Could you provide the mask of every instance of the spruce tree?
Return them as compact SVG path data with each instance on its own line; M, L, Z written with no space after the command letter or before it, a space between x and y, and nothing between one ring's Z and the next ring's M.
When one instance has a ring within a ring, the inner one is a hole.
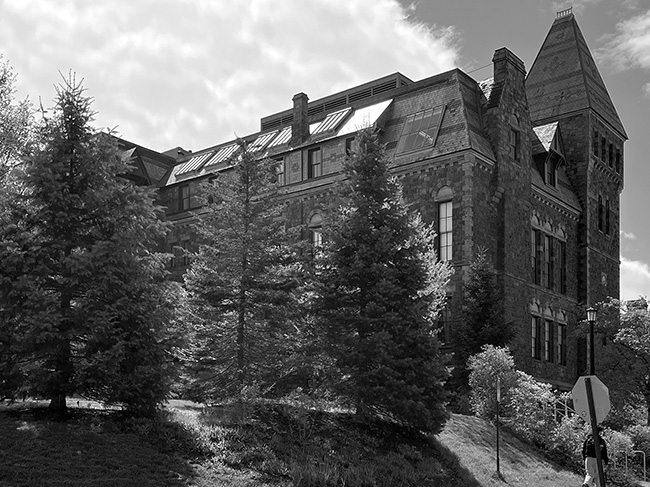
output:
M470 266L468 279L463 286L463 298L462 319L457 322L452 332L455 365L449 385L461 396L469 392L468 380L469 376L469 371L466 366L469 357L481 352L483 345L491 345L495 347L506 347L514 337L515 329L514 324L505 320L503 316L503 296L497 282L496 272L484 249L481 249Z
M317 264L318 287L315 305L318 323L327 339L328 352L335 361L338 373L337 392L350 399L360 419L375 413L385 413L412 426L435 432L440 430L446 419L444 383L447 376L445 360L440 351L435 327L436 317L445 300L445 287L452 272L447 265L438 261L435 251L433 229L422 222L418 215L409 213L401 195L401 187L390 173L384 150L374 133L366 129L358 134L357 150L344 164L345 177L339 196L341 204L332 214L325 231L325 245Z
M233 157L231 169L218 175L214 181L203 184L202 193L208 203L197 217L196 229L199 243L198 251L191 255L191 265L185 276L185 284L189 294L191 310L195 318L189 369L191 377L190 395L196 399L215 400L238 395L248 388L269 388L296 366L294 360L299 303L297 291L302 279L295 232L286 225L282 204L278 202L274 161L249 150L243 141L239 141L240 149Z
M173 329L174 313L170 306L169 284L164 282L164 259L151 251L166 234L162 209L154 204L156 194L150 189L137 187L125 177L130 168L118 149L114 137L97 132L89 125L92 121L91 100L85 96L83 87L71 77L58 90L52 117L43 121L34 153L25 160L20 176L20 191L10 195L2 216L6 224L0 231L0 295L4 330L9 330L4 352L13 359L14 395L18 388L34 396L50 398L50 408L62 413L66 412L66 398L75 393L83 393L87 397L120 404L138 413L150 414L166 397L173 366L172 348L177 345Z

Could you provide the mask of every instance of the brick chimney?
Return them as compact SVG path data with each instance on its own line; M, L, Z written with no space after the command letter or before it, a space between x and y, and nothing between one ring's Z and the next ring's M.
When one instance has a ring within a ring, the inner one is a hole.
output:
M298 146L305 142L309 137L308 106L308 96L304 93L301 92L293 96L293 114L292 129L291 146Z

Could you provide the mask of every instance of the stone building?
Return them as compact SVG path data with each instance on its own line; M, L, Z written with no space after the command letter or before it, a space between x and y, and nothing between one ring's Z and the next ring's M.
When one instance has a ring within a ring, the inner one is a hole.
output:
M289 202L289 215L294 222L305 225L306 234L317 244L328 215L323 211L347 152L354 149L355 132L369 126L378 130L392 162L392 172L402 183L405 200L438 230L439 258L450 261L456 271L448 291L448 306L443 318L444 338L458 319L462 301L462 282L478 250L485 248L495 267L505 296L504 319L517 323L518 335L512 347L518 367L562 389L569 389L587 367L587 341L573 333L577 322L584 319L586 307L610 296L619 296L619 197L623 187L623 145L627 136L572 12L559 12L528 74L522 61L505 47L493 53L493 78L479 82L458 68L415 82L399 72L311 102L303 92L294 95L292 108L261 118L260 132L244 137L250 148L277 165L278 183ZM237 149L236 141L228 141L190 154L179 148L157 156L157 168L171 167L164 176L148 176L144 158L156 159L152 151L126 143L149 184L160 186L160 198L175 229L167 245L178 253L170 265L180 274L188 262L177 250L193 246L189 210L198 210L197 184L217 172L227 170Z

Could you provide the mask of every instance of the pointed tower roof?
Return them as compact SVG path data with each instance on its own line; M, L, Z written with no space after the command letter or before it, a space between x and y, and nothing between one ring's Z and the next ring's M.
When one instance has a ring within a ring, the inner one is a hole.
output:
M622 136L627 139L627 135L584 38L570 9L565 11L559 12L531 68L526 81L527 96L533 124L548 123L568 114L591 108Z

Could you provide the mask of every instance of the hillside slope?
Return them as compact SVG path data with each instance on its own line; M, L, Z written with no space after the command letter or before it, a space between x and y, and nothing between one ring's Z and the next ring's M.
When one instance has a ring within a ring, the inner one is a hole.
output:
M439 442L457 456L462 466L469 471L483 487L501 486L505 485L503 480L498 479L496 475L496 429L492 424L473 416L453 415L437 438ZM507 484L522 487L540 487L577 486L581 485L583 478L569 471L560 469L549 462L534 448L526 444L500 429L500 471Z

